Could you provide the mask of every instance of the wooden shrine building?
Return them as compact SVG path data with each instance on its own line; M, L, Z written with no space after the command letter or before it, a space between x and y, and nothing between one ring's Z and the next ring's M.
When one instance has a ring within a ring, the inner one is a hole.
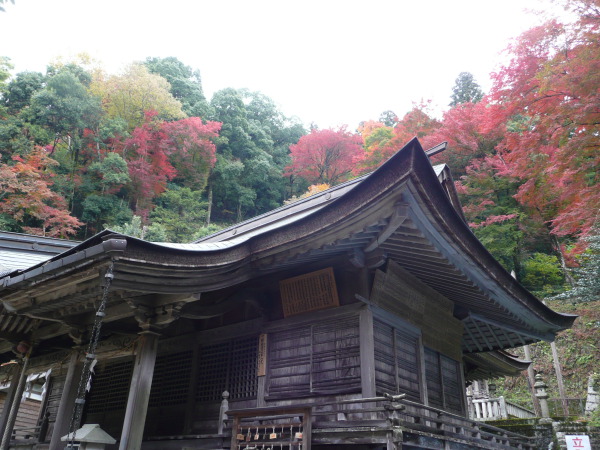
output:
M524 368L502 350L553 338L571 325L575 317L554 313L515 281L485 249L466 225L447 166L433 166L415 138L375 172L247 221L190 244L153 243L105 231L37 265L5 274L0 280L0 362L17 362L3 366L1 374L18 398L22 376L43 372L49 374L38 426L25 435L10 434L10 410L5 406L1 418L8 424L1 449L17 444L37 448L64 449L61 437L85 424L97 424L119 442L110 448L133 449L402 448L531 448L528 439L467 419L465 382L483 375L515 373Z

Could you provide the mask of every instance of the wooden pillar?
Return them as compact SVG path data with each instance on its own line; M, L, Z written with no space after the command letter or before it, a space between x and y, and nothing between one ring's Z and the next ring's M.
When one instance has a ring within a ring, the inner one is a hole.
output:
M74 349L71 354L63 387L59 405L56 415L50 442L50 449L58 449L61 445L61 437L68 434L71 420L78 392L78 384L81 376L82 364L79 364L79 349ZM81 424L74 424L74 428L78 429Z
M194 339L192 362L192 366L190 380L188 387L188 398L186 404L186 408L184 428L184 434L192 434L192 430L194 429L194 421L196 401L196 394L198 379L198 375L197 375L200 362L200 341L199 336L197 333Z
M362 396L366 398L374 397L376 393L375 364L374 345L374 324L372 312L367 307L360 312L359 321L360 347L361 388Z
M0 450L8 450L16 418L25 386L26 378L26 372L29 360L30 348L28 352L23 358L23 361L13 399L9 411L4 430L2 441L0 445Z
M145 331L140 333L141 337L136 357L129 393L119 450L137 450L141 448L142 441L155 364L157 354L159 335L151 331Z
M12 368L11 372L11 380L10 384L5 400L2 412L0 416L0 430L5 430L7 425L8 420L10 413L11 407L13 403L18 385L21 365L17 363L15 363ZM0 434L0 438L3 436Z

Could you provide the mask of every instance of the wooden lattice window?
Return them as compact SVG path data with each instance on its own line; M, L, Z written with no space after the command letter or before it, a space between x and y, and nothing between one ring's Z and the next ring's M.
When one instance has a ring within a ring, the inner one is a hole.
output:
M196 401L203 402L222 401L222 394L226 389L230 394L230 400L236 400L256 398L258 385L256 372L257 358L258 336L238 339L210 345L203 346L200 351L200 360L198 364L198 382L196 390Z
M328 268L280 281L280 288L284 317L286 317L311 311L315 311L339 306L339 302L333 269Z
M100 363L95 367L95 374L92 383L92 387L87 404L87 414L93 414L102 413L110 411L120 411L126 408L133 369L133 360L129 359L114 362Z
M186 351L172 354L164 354L158 355L156 360L149 403L149 407L176 405L187 403L193 357L193 351Z
M464 414L463 394L464 388L461 383L460 371L461 369L460 363L433 350L425 348L426 374L428 401L429 405L452 412L459 414Z
M295 397L316 394L359 392L361 387L360 374L360 346L358 316L340 318L334 318L311 324L298 325L288 330L274 332L269 335L269 353L268 364L269 368L268 395L272 397Z
M375 368L376 388L378 393L405 393L409 399L420 402L421 398L419 359L420 349L419 335L408 330L389 324L375 318L374 323Z

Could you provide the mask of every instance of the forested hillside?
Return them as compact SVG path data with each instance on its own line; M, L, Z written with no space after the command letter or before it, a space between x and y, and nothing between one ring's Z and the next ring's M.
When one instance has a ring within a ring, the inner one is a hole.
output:
M543 297L555 296L579 282L575 269L597 259L597 254L586 250L588 239L598 234L600 134L600 13L598 0L563 1L578 19L569 25L553 21L524 33L507 48L508 62L494 74L492 91L484 93L469 73L460 73L450 93L452 100L442 117L434 117L425 101L401 115L385 110L377 120L364 119L359 128L321 129L314 124L309 131L296 119L284 116L273 100L259 92L229 88L218 91L209 100L204 94L199 70L175 58L148 57L117 74L108 73L84 55L74 60L50 62L45 73L29 72L13 73L9 54L0 59L0 229L83 240L106 227L153 240L188 242L219 227L266 212L296 198L373 170L415 135L427 148L447 140L448 150L434 157L434 163L445 162L451 166L470 226L487 247L526 287Z

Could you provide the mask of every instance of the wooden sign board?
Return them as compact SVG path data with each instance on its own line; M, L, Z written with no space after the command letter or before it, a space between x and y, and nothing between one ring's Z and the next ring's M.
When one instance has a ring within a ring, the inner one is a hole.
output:
M332 267L325 269L313 272L284 280L280 281L280 288L284 317L287 317L306 312L324 309L339 306L339 301Z
M267 345L267 334L260 334L258 340L257 368L257 376L266 376L266 367Z

